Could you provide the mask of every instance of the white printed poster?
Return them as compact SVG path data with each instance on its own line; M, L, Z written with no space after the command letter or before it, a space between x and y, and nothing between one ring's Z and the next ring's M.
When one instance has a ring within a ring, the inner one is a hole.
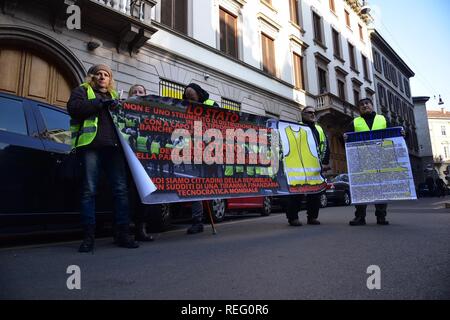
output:
M413 177L406 143L401 133L401 128L397 127L383 130L353 133L347 133L348 138L345 145L350 186L351 199L353 204L380 203L395 200L406 200L417 199Z

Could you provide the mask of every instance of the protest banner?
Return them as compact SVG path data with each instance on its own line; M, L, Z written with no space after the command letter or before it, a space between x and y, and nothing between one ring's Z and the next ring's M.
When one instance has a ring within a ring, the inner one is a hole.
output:
M415 189L407 147L404 139L401 133L402 127L395 127L382 130L352 133L347 133L347 140L345 145L350 186L351 200L353 204L380 203L393 200L404 200L417 199Z
M310 129L304 125L274 120L267 117L229 110L181 100L150 95L126 100L112 113L113 120L124 141L130 148L138 161L128 162L135 181L138 175L141 182L137 183L137 187L146 181L156 187L156 191L149 187L147 192L140 192L142 202L149 204L237 197L287 195L293 193L313 193L322 191L326 185L324 179L321 175L316 142ZM142 169L148 174L142 180Z

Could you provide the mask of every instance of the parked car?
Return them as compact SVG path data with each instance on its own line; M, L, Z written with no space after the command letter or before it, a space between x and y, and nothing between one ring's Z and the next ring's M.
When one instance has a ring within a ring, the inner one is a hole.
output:
M80 164L76 156L70 153L71 134L69 130L69 115L65 110L42 102L7 94L0 93L0 193L2 197L0 204L0 232L21 226L41 226L45 228L50 225L62 224L79 226L80 222L79 197L80 177L78 168ZM98 194L96 204L98 225L112 221L112 195L104 177L99 181ZM170 208L166 205L156 205L143 207L138 200L134 185L130 180L131 191L130 196L132 211L141 210L146 210L151 213L149 217L154 221L164 222L170 214Z
M350 188L348 174L340 174L328 181L327 182L326 192L321 197L321 206L324 207L328 205L329 203L345 205L351 205Z
M222 222L226 216L230 214L243 214L251 212L256 212L261 214L261 216L267 216L271 214L272 210L272 204L271 197L246 197L240 198L216 199L208 201L209 208L210 208L212 217L214 222ZM177 203L171 204L171 209L172 219L190 219L191 215L191 202L185 202L183 203ZM204 206L204 220L209 222L209 216L208 209Z
M271 197L245 197L243 198L217 199L210 201L210 205L212 210L212 216L215 222L219 222L222 221L227 213L259 212L263 216L267 216L271 214Z

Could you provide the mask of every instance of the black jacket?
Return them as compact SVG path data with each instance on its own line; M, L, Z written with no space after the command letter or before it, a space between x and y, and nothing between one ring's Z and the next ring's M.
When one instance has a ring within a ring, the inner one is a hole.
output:
M315 126L315 123L313 122L308 122L304 121L304 125L305 123L312 131L317 144L319 146L320 139L320 135L318 131ZM325 153L322 161L322 165L327 165L329 164L330 154L330 150L328 140L328 139L326 136L325 143Z
M98 121L97 134L93 141L85 147L92 148L111 146L118 146L119 142L114 124L107 108L103 108L102 101L105 100L111 99L110 93L103 93L94 89L94 91L97 99L89 100L87 96L87 90L83 87L79 86L73 90L67 104L67 107L70 117L82 123L86 119L92 116L98 116Z

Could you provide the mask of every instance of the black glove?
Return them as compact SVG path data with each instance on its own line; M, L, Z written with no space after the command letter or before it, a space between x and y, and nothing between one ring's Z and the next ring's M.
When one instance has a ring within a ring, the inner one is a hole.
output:
M115 99L105 99L103 100L102 101L102 107L105 108L109 108L107 109L114 110L116 108L119 103L119 101Z

